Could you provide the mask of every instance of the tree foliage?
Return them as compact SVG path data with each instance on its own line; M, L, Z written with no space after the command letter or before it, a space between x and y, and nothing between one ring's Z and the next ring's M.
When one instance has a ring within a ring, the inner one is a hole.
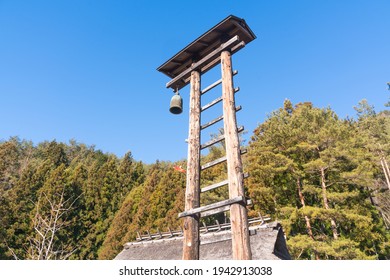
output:
M130 152L121 159L82 144L72 141L68 145L54 141L41 143L36 146L29 142L23 141L16 138L0 143L0 217L2 225L0 233L0 259L61 259L65 258L76 259L96 259L114 215L121 206L124 199L131 189L143 181L143 164L133 160Z
M285 100L284 107L272 113L267 120L256 129L249 146L250 150L247 160L251 176L248 183L249 192L256 205L257 210L281 220L287 235L288 245L295 258L310 259L362 259L385 258L389 257L388 236L384 230L383 220L371 201L371 190L375 186L378 167L375 162L375 155L370 149L364 136L360 129L363 114L371 117L375 115L373 109L364 102L359 104L365 108L358 109L360 121L342 120L329 108L321 109L313 107L311 103L301 103L292 108L291 103Z
M388 111L378 113L364 99L356 107L358 119L341 119L329 108L316 108L309 101L293 105L291 101L285 99L283 107L270 114L266 120L255 129L248 145L248 154L243 157L244 170L251 175L245 181L246 190L253 203L248 215L268 215L282 223L290 252L295 259L388 259L390 255L389 242L390 210L390 175L388 162L390 150L390 115ZM182 222L176 216L184 210L184 202L186 175L175 170L173 166L186 166L186 161L172 162L156 161L153 165L134 160L130 152L120 158L72 140L67 144L53 141L36 144L15 138L0 142L0 251L0 259L112 259L120 252L126 242L134 241L139 233L174 230L178 229ZM201 175L201 188L226 179L226 162L204 170ZM225 186L201 195L201 206L229 198L228 190ZM225 156L224 142L210 147L207 155L202 156L201 163L206 163ZM225 222L229 213L203 219L203 223Z

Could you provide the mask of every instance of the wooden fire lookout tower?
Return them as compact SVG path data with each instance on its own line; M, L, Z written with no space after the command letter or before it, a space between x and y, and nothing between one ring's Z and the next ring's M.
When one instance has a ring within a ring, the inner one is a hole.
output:
M179 217L184 219L183 259L199 259L199 247L200 243L199 224L200 217L204 217L226 211L230 211L233 259L252 259L247 212L247 202L244 192L244 175L242 167L241 154L245 152L240 149L239 134L243 127L237 127L236 112L242 108L235 105L235 92L239 90L234 88L233 77L238 71L232 71L232 55L256 38L254 34L247 25L244 19L231 15L213 27L171 58L157 69L171 78L165 87L172 88L176 93L175 99L180 98L177 91L190 84L189 128L187 170L185 202L185 211L179 214ZM227 162L227 180L210 185L201 189L200 184L201 171L223 162ZM229 199L205 206L200 206L200 197L201 193L220 187L228 184L229 192ZM200 166L201 150L225 140L226 156ZM201 130L206 128L223 120L224 134L206 143L201 143ZM201 75L219 64L221 65L221 79L206 87L201 90ZM205 124L201 124L201 112L221 102L223 106L223 115ZM222 96L203 106L201 104L201 96L220 84L222 85ZM178 114L182 111L181 98L179 103L171 104L171 112Z

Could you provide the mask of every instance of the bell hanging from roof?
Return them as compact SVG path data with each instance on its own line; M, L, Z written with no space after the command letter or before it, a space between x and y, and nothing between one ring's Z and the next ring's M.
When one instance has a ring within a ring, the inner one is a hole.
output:
M170 104L170 109L169 109L172 114L181 114L183 110L182 107L182 102L183 104L182 97L180 95L178 90L176 90L175 94L172 98Z

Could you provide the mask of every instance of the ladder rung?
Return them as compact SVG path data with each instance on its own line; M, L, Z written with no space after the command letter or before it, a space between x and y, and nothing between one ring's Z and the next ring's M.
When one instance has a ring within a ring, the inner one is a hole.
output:
M201 130L206 128L222 120L223 118L223 116L219 116L219 117L201 126Z
M217 104L222 101L223 98L221 97L219 97L217 98L204 106L201 108L201 112L202 112ZM234 89L234 93L238 92L241 89L238 87Z
M223 181L201 188L201 191L202 193L205 192L218 188L223 186L228 185L228 179ZM248 178L249 176L249 174L248 173L244 173L243 176L244 178Z
M220 142L225 139L225 136L223 135L221 135L219 136L214 139L210 140L211 141L204 143L206 144L202 144L200 148L203 149L211 146L219 142ZM245 127L241 126L237 128L237 132L241 132L245 129L243 128Z
M204 170L220 163L226 161L226 160L227 159L225 155L224 157L222 157L213 161L210 162L206 164L201 166L201 170Z
M219 80L210 85L201 91L201 94L203 94L207 92L212 89L218 85L222 83L222 79L219 79ZM232 72L233 76L237 74L238 72L239 71L235 70Z
M218 98L212 101L201 108L201 112L209 108L222 101L222 97L218 97Z
M201 188L201 191L202 193L208 191L224 186L228 184L229 180L227 179L225 180L211 185Z
M201 126L201 130L206 128L222 120L223 118L223 116L219 116L219 117ZM242 108L241 104L240 106L237 106L236 108L236 112L240 111Z
M223 135L221 135L217 137L216 138L209 141L205 143L200 146L200 149L204 149L213 145L220 142L225 139L225 136Z
M218 202L208 205L196 208L186 211L183 212L178 215L179 218L196 214L203 212L209 211L214 209L221 208L227 206L231 206L229 205L236 203L243 202L245 201L243 196L238 196L238 197L231 199L226 200Z
M226 205L228 206L219 207L215 209L210 210L202 212L200 213L201 217L205 217L213 215L220 213L225 212L230 210L230 205ZM247 205L251 205L252 203L253 202L249 199L246 201Z
M224 156L220 158L205 164L201 166L201 170L204 170L211 167L223 162L227 160L226 156ZM245 149L243 150L241 150L240 153L241 155L246 153L248 151Z

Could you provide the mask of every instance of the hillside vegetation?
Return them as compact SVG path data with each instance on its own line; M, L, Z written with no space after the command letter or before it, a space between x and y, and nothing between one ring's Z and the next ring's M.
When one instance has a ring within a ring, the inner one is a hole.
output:
M282 223L290 252L295 259L390 259L390 185L388 161L390 152L390 115L388 111L377 112L364 100L356 107L357 119L341 119L329 108L316 108L309 102L293 105L287 99L282 107L270 114L266 120L255 129L247 146L248 152L243 158L244 170L251 175L245 182L247 193L253 202L249 210L249 216L266 215ZM15 138L0 142L0 259L112 259L122 248L124 243L135 240L137 232L177 229L182 225L176 214L184 210L185 174L174 170L174 165L186 167L186 161L174 162L157 161L153 165L134 160L130 152L120 158L74 141L67 144L54 141L36 144ZM226 179L226 164L221 164L202 172L202 186ZM227 187L202 195L202 205L228 198ZM224 156L224 143L209 149L209 154L201 159L203 163ZM213 218L223 221L229 217L219 215ZM215 222L210 218L203 221L207 224Z

